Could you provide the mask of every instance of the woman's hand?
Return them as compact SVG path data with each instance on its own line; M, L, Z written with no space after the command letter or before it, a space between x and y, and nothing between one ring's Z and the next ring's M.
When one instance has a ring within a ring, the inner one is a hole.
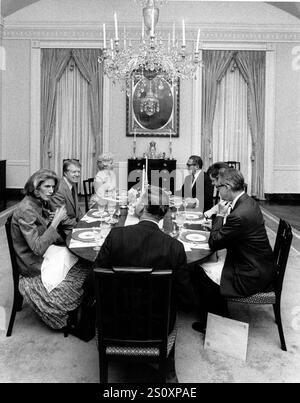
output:
M65 205L64 205L62 206L56 210L53 218L51 224L54 228L58 228L57 227L61 221L62 221L68 218Z

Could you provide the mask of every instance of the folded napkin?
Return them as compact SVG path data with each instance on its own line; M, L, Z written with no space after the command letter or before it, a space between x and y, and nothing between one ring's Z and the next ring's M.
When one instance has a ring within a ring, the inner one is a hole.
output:
M42 282L45 287L49 293L62 282L65 278L68 272L74 265L79 259L69 251L66 247L62 246L51 245L46 251L44 255L43 254L44 259L42 263L41 270L41 276Z
M98 221L100 221L100 217L98 218L95 217L95 218L87 216L86 214L84 217L82 217L81 221L86 221L84 222L90 223Z

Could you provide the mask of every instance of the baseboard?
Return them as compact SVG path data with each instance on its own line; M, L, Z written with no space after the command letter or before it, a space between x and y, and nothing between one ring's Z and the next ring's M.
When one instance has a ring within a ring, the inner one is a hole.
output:
M300 204L300 193L266 193L265 196L266 200L271 202L282 203Z

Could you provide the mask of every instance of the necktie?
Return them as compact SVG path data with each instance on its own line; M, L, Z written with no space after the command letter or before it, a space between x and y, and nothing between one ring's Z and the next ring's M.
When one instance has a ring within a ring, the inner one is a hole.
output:
M76 203L76 192L75 187L73 184L71 191L73 197L74 203L75 205Z

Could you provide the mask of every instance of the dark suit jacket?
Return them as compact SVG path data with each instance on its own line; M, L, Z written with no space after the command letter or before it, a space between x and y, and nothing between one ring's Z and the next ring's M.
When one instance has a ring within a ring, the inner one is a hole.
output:
M80 208L78 202L77 193L75 203L72 193L63 177L60 181L59 187L56 193L52 197L50 203L52 209L54 210L64 204L66 205L66 209L69 220L64 221L65 226L74 227L77 223L83 216Z
M172 327L176 314L176 306L177 302L183 309L190 309L193 305L193 293L187 266L186 256L183 245L177 240L162 232L155 223L148 221L141 221L140 223L130 226L113 228L102 246L96 262L96 266L110 268L114 266L128 267L132 266L139 267L151 267L155 269L172 269L174 282L173 283L171 311L171 318L170 322Z
M214 189L210 179L206 172L201 171L192 188L192 175L186 176L183 186L179 193L181 197L185 197L197 198L199 201L199 207L201 211L205 211L209 209L213 206L213 193Z
M227 252L221 278L221 294L225 296L246 296L254 294L261 291L269 290L275 275L275 267L273 259L273 253L269 243L261 211L257 202L246 194L240 197L231 213L227 217L226 222L223 226L223 217L217 216L214 222L209 241L210 247L215 250L226 248Z
M49 246L55 243L63 243L63 240L57 231L57 230L50 226L49 223L43 214L43 209L41 201L31 196L26 196L18 205L13 213L11 230L14 248L16 253L17 263L21 273L24 276L33 277L41 274L41 265L43 261L43 256Z

